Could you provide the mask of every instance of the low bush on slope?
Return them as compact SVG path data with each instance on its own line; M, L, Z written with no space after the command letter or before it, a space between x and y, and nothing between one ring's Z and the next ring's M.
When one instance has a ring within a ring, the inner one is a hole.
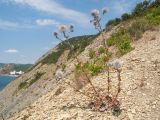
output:
M43 76L41 75L45 75L44 74L43 72L37 72L34 76L34 78L29 81L27 80L23 82L20 83L18 87L19 90L24 89L28 87L37 81Z
M136 5L135 9L131 12L133 13L126 13L122 14L121 18L116 18L112 20L108 21L108 23L106 25L106 30L108 27L112 27L117 25L124 21L131 20L141 17L142 18L143 16L143 18L147 16L147 15L151 13L153 15L151 19L153 20L152 23L155 23L153 22L157 21L159 25L159 23L158 19L159 19L159 14L160 0L150 1L145 0L145 1L142 2ZM155 16L157 16L158 17L157 20L155 20Z
M119 51L117 52L121 55L123 55L131 51L132 50L131 43L131 37L127 30L123 28L120 28L118 31L118 32L112 34L110 38L106 40L108 41L107 42L108 46L111 46L116 45L116 47L117 47Z
M118 49L119 51L117 52L121 55L123 55L131 51L132 49L131 45L131 41L140 39L145 31L149 30L153 30L154 29L158 26L160 25L160 7L156 7L150 8L150 6L147 6L149 7L145 9L145 13L142 14L142 16L135 17L135 20L132 21L131 26L128 27L128 26L121 27L115 34L114 32L108 40L107 38L107 42L108 46L112 46L115 45ZM136 14L135 12L134 15Z

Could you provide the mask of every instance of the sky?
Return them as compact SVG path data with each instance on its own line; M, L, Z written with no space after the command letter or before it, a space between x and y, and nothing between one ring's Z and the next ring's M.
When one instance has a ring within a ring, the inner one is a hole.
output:
M101 10L102 8L107 7L108 9L108 13L102 17L101 23L103 27L104 27L108 20L113 19L117 17L120 17L123 13L132 11L137 3L141 2L143 0L0 0L0 63L24 63L22 64L31 63L35 63L38 58L40 57L50 49L57 45L60 42L53 37L53 32L58 30L58 26L62 24L69 25L71 24L74 25L74 32L69 36L77 36L84 35L93 34L97 33L92 24L89 22L92 18L90 14L93 9Z

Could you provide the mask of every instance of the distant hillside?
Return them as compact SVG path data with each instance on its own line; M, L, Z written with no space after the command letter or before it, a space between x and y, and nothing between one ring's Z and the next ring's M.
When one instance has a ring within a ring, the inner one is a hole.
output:
M51 52L51 53L46 54L43 56L42 57L38 62L41 62L43 64L47 64L56 63L61 55L63 54L65 50L70 50L70 48L67 42L69 41L71 44L72 45L74 46L74 50L69 52L68 57L67 55L67 59L70 59L74 57L82 52L83 52L86 47L87 46L92 43L92 42L98 35L98 34L96 35L89 35L79 36L71 38L67 41L65 41L61 43L56 46L57 49L56 50Z
M28 70L32 65L33 64L21 64L7 63L9 64L4 63L0 63L0 74L7 74L11 71L13 70L18 71L24 71L24 72Z
M32 66L32 64L14 64L14 70L19 71L20 71L20 70L25 72L26 70Z
M0 68L2 68L5 64L4 63L0 63Z

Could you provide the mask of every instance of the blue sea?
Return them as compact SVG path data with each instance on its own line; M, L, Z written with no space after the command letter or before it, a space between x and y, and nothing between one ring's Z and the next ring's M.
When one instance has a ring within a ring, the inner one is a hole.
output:
M15 77L9 76L0 76L0 90L1 90L8 84L13 80L15 79Z

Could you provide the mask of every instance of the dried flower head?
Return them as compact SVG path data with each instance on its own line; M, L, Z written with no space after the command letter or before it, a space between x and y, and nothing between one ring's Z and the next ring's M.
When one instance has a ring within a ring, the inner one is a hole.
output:
M55 74L55 78L58 80L62 79L63 75L63 71L60 69L58 70L57 70Z
M74 27L75 26L71 25L69 27L70 32L73 32L74 31Z
M108 12L107 6L106 8L105 6L102 10L102 13L105 14Z
M57 38L58 37L58 33L56 32L54 32L53 35Z
M114 69L118 70L119 69L122 67L123 63L121 60L117 59L115 60L114 60L112 64L113 64Z
M113 62L108 62L107 65L108 67L112 67L113 66Z
M91 15L94 17L98 17L100 12L98 11L100 10L95 9L91 11Z
M66 32L67 30L67 26L65 25L60 25L58 28L59 32Z

